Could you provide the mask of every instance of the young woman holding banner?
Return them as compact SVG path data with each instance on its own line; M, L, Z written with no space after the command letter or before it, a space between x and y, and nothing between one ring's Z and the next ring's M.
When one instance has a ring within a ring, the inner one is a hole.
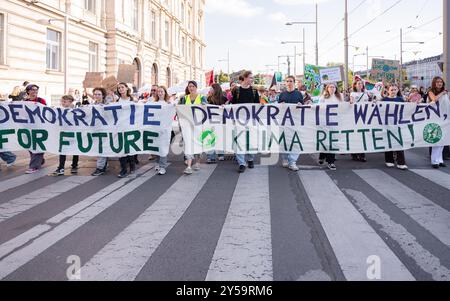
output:
M336 84L332 83L327 85L320 99L320 104L337 104L343 102L343 96L338 90L338 88ZM328 168L333 171L337 169L335 165L335 160L336 155L328 153L329 154L321 153L320 152L319 161L319 165L323 165L325 161L328 163Z
M135 160L135 156L126 156L120 158L120 162L121 170L118 176L120 178L124 178L128 176L127 164L128 165L129 163L130 169L130 174L133 174L135 171L135 167L136 165ZM120 98L118 100L119 103L133 103L133 99L131 96L131 90L126 83L120 82L122 83L119 83L117 88L117 92Z
M388 88L387 92L387 96L382 99L383 102L405 102L403 97L402 97L400 93L399 88L396 84L391 84ZM405 161L405 155L404 151L396 151L397 168L401 170L407 170L408 168ZM387 167L390 168L395 167L394 152L390 151L392 152L385 152L385 162Z
M198 86L195 81L189 81L188 85L185 91L185 95L180 101L180 105L202 105L207 104L207 99L203 96L197 93ZM191 175L194 169L196 171L200 170L200 155L186 155L186 161L187 167L184 172L187 175ZM195 158L196 162L192 168L192 163Z
M106 102L107 92L104 88L94 88L92 93L93 95L93 105L99 106L103 106ZM96 165L96 169L92 174L92 176L99 176L103 175L106 171L106 170L108 159L107 157L98 157L97 160Z
M449 102L448 92L445 88L445 83L441 77L435 77L432 81L432 87L428 93L428 103L434 104L438 103L442 104L444 102ZM432 167L436 169L440 167L448 167L444 164L443 157L444 147L432 147L431 160Z
M364 83L360 80L356 80L353 84L353 90L350 95L350 103L352 104L368 102L371 100L368 94L367 92L366 94ZM367 162L366 155L364 154L352 154L352 158L354 161Z

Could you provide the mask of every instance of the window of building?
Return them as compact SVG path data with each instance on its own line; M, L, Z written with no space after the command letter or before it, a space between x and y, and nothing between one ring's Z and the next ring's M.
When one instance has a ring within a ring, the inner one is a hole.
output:
M187 24L187 28L190 33L191 29L191 10L192 9L188 8L188 14L187 19L188 17Z
M152 10L151 13L151 40L154 41L156 40L156 12Z
M0 65L6 63L6 46L5 48L6 40L6 29L5 14L0 13Z
M185 5L183 1L181 4L181 9L180 14L182 23L185 24Z
M191 53L192 49L192 43L193 42L189 41L188 46L188 55L189 61L192 57Z
M94 14L95 14L96 6L96 0L85 0L85 9Z
M198 36L201 36L201 17L199 17L197 27L198 32Z
M199 64L201 67L202 63L202 49L200 45L198 49L199 57Z
M139 16L138 7L138 0L132 0L132 25L133 29L137 31L138 29L138 19L139 21L138 14Z
M168 21L165 21L165 45L168 49L169 47L170 31L170 27L169 27L170 25Z
M47 35L46 58L46 65L47 69L56 70L60 70L61 62L61 33L51 29L47 29Z
M89 72L97 72L98 70L98 44L93 42L89 42Z
M186 55L186 39L183 35L181 42L181 51L182 57L185 57Z

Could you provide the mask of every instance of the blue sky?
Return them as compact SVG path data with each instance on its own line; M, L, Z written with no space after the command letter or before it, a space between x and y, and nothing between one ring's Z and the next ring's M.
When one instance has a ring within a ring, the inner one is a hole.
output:
M344 0L206 0L205 30L207 47L206 54L206 68L227 71L227 63L217 61L226 58L228 49L230 50L230 69L236 71L242 69L249 69L255 72L272 72L278 67L269 65L277 65L279 55L294 55L294 45L282 45L281 41L301 40L302 25L286 26L285 23L291 21L314 21L315 13L315 3L319 2L319 64L324 65L328 62L344 62L344 54L343 40L344 34ZM404 44L404 62L436 55L442 54L442 35L443 27L442 0L349 0L349 29L350 39L349 44L361 48L357 50L350 46L349 59L350 69L353 62L353 55L365 53L365 47L369 46L369 56L383 56L389 59L400 59L400 28L404 27L404 41L422 41L426 44ZM315 63L315 25L305 25L306 33L306 63ZM366 56L355 56L355 70L365 70ZM297 71L302 68L302 56L297 58ZM301 53L302 44L298 44L296 52ZM286 65L281 65L282 71L286 72Z

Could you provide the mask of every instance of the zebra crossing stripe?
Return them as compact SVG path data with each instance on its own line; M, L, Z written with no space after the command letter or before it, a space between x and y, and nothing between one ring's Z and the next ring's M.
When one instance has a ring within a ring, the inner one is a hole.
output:
M35 239L24 247L14 252L0 260L0 279L2 279L33 259L54 244L91 220L108 208L145 183L155 175L155 172L147 171L146 173L114 192L102 198L66 221L40 236ZM5 245L1 245L0 249Z
M368 277L368 272L370 268L369 259L376 255L381 261L381 271L383 271L383 280L387 281L398 280L414 280L410 273L385 243L370 226L333 181L324 171L302 171L298 174L312 204L327 236L346 279L352 281L372 280Z
M450 246L450 213L430 200L404 185L394 178L383 172L378 170L355 170L354 172L382 195L411 217L423 227L448 246Z
M407 256L411 257L421 269L430 274L435 281L450 281L450 270L443 266L438 258L425 249L409 231L400 224L393 221L388 214L387 214L374 203L370 201L366 195L361 192L348 189L343 190L354 200L356 204L369 219L381 226L380 230L388 235L398 243ZM382 277L383 280L383 271L381 271Z
M53 184L49 185L25 195L0 205L0 223L12 217L32 208L49 200L70 190L87 182L92 180L92 177L78 176L73 176L66 179Z
M56 168L54 167L46 167L48 168L44 168L33 174L27 174L19 176L6 180L2 180L1 182L0 189L0 193L19 186L23 185L40 178L46 176L52 171Z
M46 232L49 231L58 224L72 217L101 199L107 196L126 185L130 181L129 177L128 179L122 179L104 188L98 192L81 201L48 220L43 224L38 225L21 234L6 242L0 246L0 258L5 256ZM155 166L151 164L147 164L136 171L136 177L137 177L152 169Z
M176 223L182 216L210 177L216 166L206 166L199 172L197 172L190 176L183 176L176 182L153 204L141 215L101 250L87 263L81 269L81 280L102 280L129 281L134 280L153 253Z
M206 281L273 281L270 209L269 180L268 166L263 166L249 171L239 177L226 219L206 277Z
M450 174L448 174L444 172L436 170L424 169L413 169L411 171L417 174L422 177L427 179L449 190L450 190Z

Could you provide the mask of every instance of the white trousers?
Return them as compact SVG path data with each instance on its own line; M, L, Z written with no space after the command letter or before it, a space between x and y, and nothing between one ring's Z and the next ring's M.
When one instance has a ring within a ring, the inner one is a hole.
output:
M444 163L443 158L443 153L444 147L432 147L431 162L432 166L433 165L443 164Z

